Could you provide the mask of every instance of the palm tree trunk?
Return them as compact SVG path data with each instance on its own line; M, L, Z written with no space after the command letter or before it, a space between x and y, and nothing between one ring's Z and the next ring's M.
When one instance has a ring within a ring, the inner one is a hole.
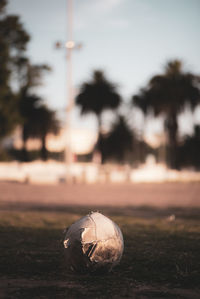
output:
M48 154L46 146L46 135L43 135L41 138L42 145L41 150L41 156L42 160L46 161L48 157Z
M169 116L166 122L166 126L168 134L169 144L169 164L170 168L174 169L178 169L179 167L178 155L177 136L178 127L177 118L177 114L174 112L172 112Z
M102 125L101 114L99 115L97 115L98 125L98 136L96 145L94 149L94 157L98 157L99 162L101 163L105 162L104 161L103 162L104 158L102 153L100 144L101 142L101 129Z
M102 115L101 114L97 116L98 124L98 136L99 134L99 137L102 132Z
M26 147L27 136L26 135L26 130L25 126L23 126L22 133L22 139L23 143L22 150L22 160L26 162L29 161L28 153Z

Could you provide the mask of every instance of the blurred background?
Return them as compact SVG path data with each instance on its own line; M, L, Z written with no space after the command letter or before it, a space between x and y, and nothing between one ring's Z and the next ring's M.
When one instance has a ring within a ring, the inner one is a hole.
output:
M0 175L0 179L27 182L107 182L182 181L200 181L200 62L199 58L200 48L199 36L200 20L199 16L200 2L196 0L157 1L137 0L76 0L42 1L20 0L0 0Z

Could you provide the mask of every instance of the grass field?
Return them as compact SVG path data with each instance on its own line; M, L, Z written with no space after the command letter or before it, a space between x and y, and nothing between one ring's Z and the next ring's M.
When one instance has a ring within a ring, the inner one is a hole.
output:
M200 208L171 207L131 206L115 206L97 205L93 206L81 205L42 205L29 204L6 206L4 202L0 207L0 298L18 299L47 298L157 298L200 298ZM98 210L108 216L120 226L124 236L125 248L121 263L111 273L102 275L80 275L67 272L65 268L63 252L63 229L92 210ZM177 215L174 221L170 221L169 215Z

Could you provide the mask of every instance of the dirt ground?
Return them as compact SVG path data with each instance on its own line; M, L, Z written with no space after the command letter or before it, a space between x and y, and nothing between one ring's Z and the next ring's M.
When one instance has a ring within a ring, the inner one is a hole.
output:
M37 185L14 183L0 182L0 204L10 206L17 204L18 206L23 204L40 205L72 205L111 206L151 206L164 208L167 207L200 207L200 183L153 183L131 184L93 184L89 185L85 184L75 184L69 185L65 184L51 185Z

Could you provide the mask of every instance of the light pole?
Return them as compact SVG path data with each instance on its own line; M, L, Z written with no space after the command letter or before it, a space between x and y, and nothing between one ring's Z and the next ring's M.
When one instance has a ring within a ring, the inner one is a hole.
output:
M65 135L66 133L65 139L66 137L65 152L66 174L66 181L67 183L72 181L71 168L73 162L71 138L71 115L74 105L74 93L73 89L72 72L72 54L74 49L79 49L83 46L80 44L76 44L73 40L73 0L67 0L67 42L64 44L60 42L56 42L56 48L65 48L66 50L67 66L67 97L66 116Z

